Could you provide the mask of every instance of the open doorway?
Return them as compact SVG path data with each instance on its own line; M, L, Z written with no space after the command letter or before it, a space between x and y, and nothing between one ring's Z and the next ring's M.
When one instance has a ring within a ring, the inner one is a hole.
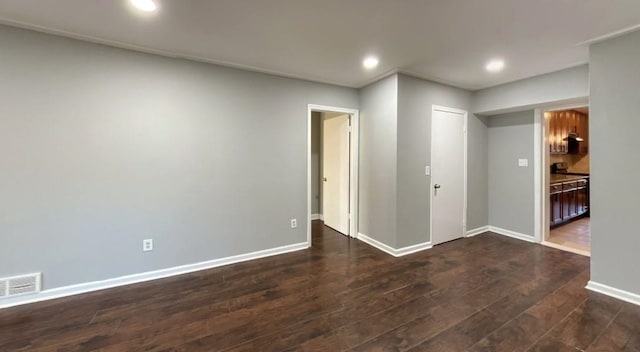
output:
M542 177L544 181L542 188L544 216L541 243L548 246L584 255L590 255L590 211L591 207L590 199L589 128L589 106L574 106L562 108L541 110L540 114L544 139L542 157Z
M350 237L357 237L357 205L358 189L357 176L358 154L358 123L359 115L357 110L315 105L309 105L308 130L308 225L308 242L310 246L313 239L312 230L325 227L331 231L321 231L337 233Z

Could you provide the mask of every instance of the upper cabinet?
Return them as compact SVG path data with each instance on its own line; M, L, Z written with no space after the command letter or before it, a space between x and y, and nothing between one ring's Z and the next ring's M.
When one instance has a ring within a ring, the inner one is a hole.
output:
M545 112L545 119L547 119L549 127L549 149L551 154L588 154L588 115L574 110L569 110L565 111Z

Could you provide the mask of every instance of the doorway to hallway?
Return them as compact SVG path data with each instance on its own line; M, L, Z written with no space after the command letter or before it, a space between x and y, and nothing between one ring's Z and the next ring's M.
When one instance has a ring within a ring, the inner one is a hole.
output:
M311 220L321 220L323 224L346 236L357 237L357 210L358 188L357 177L358 167L358 137L359 115L358 110L316 105L309 105L308 116L308 221L307 226L309 246L313 240L311 233Z

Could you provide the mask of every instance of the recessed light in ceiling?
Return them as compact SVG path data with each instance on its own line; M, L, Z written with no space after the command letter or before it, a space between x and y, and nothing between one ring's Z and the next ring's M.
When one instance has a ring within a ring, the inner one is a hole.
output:
M488 62L485 67L487 71L491 72L493 73L502 71L505 65L504 60L500 59L495 59Z
M363 66L367 69L372 69L378 66L379 62L378 58L371 56L366 58L365 58L363 62Z
M136 8L139 10L146 12L153 12L157 10L157 6L154 0L130 0L131 4Z

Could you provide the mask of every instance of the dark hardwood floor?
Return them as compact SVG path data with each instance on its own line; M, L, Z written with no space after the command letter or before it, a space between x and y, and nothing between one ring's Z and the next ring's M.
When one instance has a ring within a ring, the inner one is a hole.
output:
M640 308L583 289L589 278L589 258L489 233L440 245L430 250L399 258L389 256L361 242L340 235L314 221L313 245L311 249L190 274L46 302L0 310L0 351L374 351L640 351Z

